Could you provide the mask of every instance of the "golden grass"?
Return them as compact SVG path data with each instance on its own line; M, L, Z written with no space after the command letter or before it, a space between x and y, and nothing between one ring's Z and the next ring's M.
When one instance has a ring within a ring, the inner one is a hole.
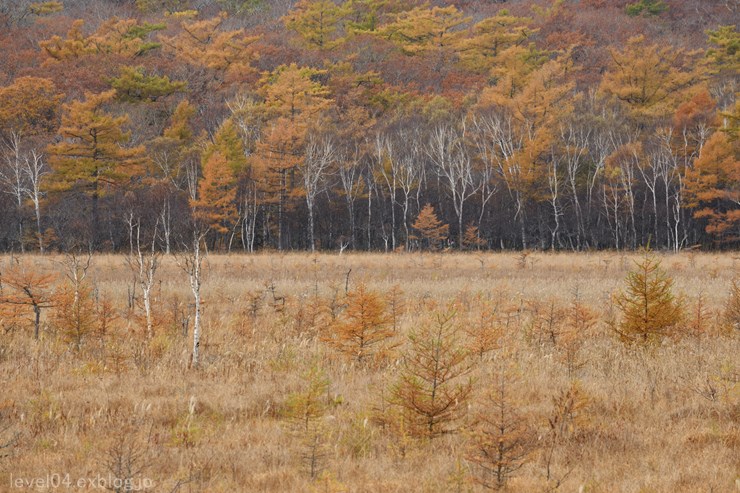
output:
M720 330L723 307L740 263L735 254L686 254L662 256L663 266L675 281L675 290L689 312L701 292L706 296L713 330L701 339L690 336L671 338L652 351L624 347L607 327L606 320L613 316L611 299L638 255L607 253L580 254L513 254L276 254L209 256L205 280L202 367L188 369L190 340L182 335L181 317L191 299L186 277L171 258L165 258L155 290L158 325L153 339L147 341L140 310L126 307L132 276L122 256L95 256L90 275L99 296L112 300L120 317L111 333L89 335L79 353L60 339L46 311L41 341L33 341L31 329L0 333L0 375L4 384L0 400L0 444L13 440L9 455L0 459L0 491L15 491L10 478L33 479L56 473L75 479L109 475L112 459L123 460L131 450L137 478L151 478L157 492L184 491L224 492L247 491L478 491L469 457L470 435L465 429L483 408L492 370L505 360L516 374L512 389L523 419L536 430L540 440L522 468L513 474L507 486L512 491L548 491L541 454L554 396L571 383L556 348L535 333L532 307L538 302L567 306L575 292L600 318L592 333L584 334L580 353L585 364L574 374L589 401L576 427L555 454L553 471L564 480L556 491L621 492L738 491L740 438L737 330ZM482 299L495 299L509 307L513 318L505 346L475 361L476 390L460 432L431 440L414 438L377 424L377 411L398 373L408 333L428 320L430 301L442 307L457 299L459 326L478 313ZM328 308L315 309L343 296L349 271L349 289L361 281L370 289L385 293L397 283L403 289L406 308L397 331L398 348L370 366L360 366L328 347L319 335L329 327ZM330 379L319 478L311 480L301 458L307 453L300 433L285 416L288 396L303 389L302 373L319 365ZM61 271L58 257L27 257L22 260L38 270ZM0 259L0 273L8 259Z

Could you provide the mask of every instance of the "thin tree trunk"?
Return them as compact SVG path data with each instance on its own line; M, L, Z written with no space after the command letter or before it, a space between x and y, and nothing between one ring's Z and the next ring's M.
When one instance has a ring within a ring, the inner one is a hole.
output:
M34 201L34 206L36 221L39 250L41 254L44 254L44 249L43 236L41 228L41 221L40 206L39 202L36 198Z
M309 228L309 232L310 248L312 253L315 253L315 239L314 220L313 203L312 201L308 201Z
M34 303L33 307L34 315L35 315L34 322L34 339L37 340L39 339L40 325L40 319L41 309L39 305Z
M201 315L201 253L200 238L196 235L193 247L193 261L191 281L191 287L194 298L194 307L195 311L193 333L192 366L196 368L198 367L200 360Z

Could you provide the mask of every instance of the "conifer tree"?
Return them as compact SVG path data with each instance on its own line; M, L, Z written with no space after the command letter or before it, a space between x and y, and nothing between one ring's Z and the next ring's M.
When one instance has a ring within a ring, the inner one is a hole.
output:
M236 196L235 178L224 156L217 150L203 165L203 175L198 188L198 199L192 205L196 220L200 221L204 227L209 228L215 233L222 234L229 232L236 217L236 213L234 201Z
M545 439L543 454L548 484L553 485L553 490L560 486L569 472L565 473L558 478L554 473L554 467L558 461L558 450L569 444L576 432L576 429L586 423L586 409L589 403L588 398L578 381L573 381L552 398L553 409L547 419L548 430Z
M155 13L161 11L163 11L165 15L172 15L184 9L188 2L185 0L135 0L136 9L145 13Z
M484 19L474 25L472 29L473 35L460 41L460 56L461 62L472 70L485 73L502 60L501 55L511 48L525 45L528 39L536 30L527 29L527 25L531 23L531 19L512 15L509 11L504 9L500 11L495 15Z
M406 301L404 298L404 292L399 284L394 284L386 294L385 298L386 304L388 308L389 316L392 326L393 332L397 331L400 319L406 311Z
M467 410L466 405L473 391L473 381L470 377L471 367L468 351L464 347L458 337L459 329L454 322L455 312L437 314L433 323L426 325L415 331L409 337L411 346L404 356L404 364L399 380L392 389L391 402L401 408L404 422L408 423L410 433L415 436L432 438L457 431L457 422Z
M636 263L636 268L626 276L626 291L620 291L616 297L616 303L622 312L622 321L614 328L625 343L635 343L644 345L658 343L673 330L682 318L682 308L672 293L673 281L660 266L661 262L646 248L642 261Z
M419 7L397 14L395 21L383 26L377 33L396 43L406 55L417 55L429 53L436 54L437 61L436 68L441 70L448 54L458 50L458 44L464 33L459 27L471 20L453 5L445 7Z
M360 364L364 363L368 358L376 355L384 349L383 345L394 335L390 327L391 321L386 311L386 305L381 295L366 288L365 284L360 284L358 287L348 293L346 299L346 308L339 320L330 328L331 332L326 338L327 342L341 352L353 358Z
M332 49L341 43L342 39L336 35L340 21L350 12L345 6L336 4L330 0L299 0L293 8L283 19L286 28L297 32L307 45L323 50Z
M202 157L202 178L199 182L197 200L192 201L196 218L214 233L222 235L233 230L237 219L236 199L237 187L237 178L246 166L246 159L241 139L238 134L236 127L231 119L227 119L221 126L214 137L214 142L207 147Z
M56 310L53 315L53 323L66 341L73 344L75 349L79 351L85 338L95 330L99 321L96 316L94 301L92 297L93 289L87 278L91 260L91 254L83 260L75 254L70 254L64 261L66 272L67 281L61 288L57 296Z
M283 249L284 217L286 212L291 206L290 193L296 186L296 172L302 162L309 128L320 120L322 113L331 105L327 89L315 79L324 72L299 66L294 63L279 67L262 79L262 94L265 100L261 108L263 117L268 122L256 150L256 164L259 171L262 186L273 204L277 205L277 249Z
M48 1L44 1L31 3L29 7L30 12L34 15L43 16L51 14L62 11L64 7L63 2L56 0L52 0Z
M52 188L56 191L66 191L77 188L91 197L91 216L92 242L94 247L99 247L99 201L112 187L124 185L126 181L139 172L139 166L142 162L143 147L127 148L122 146L129 141L129 134L122 129L128 121L128 116L114 116L106 112L103 107L115 97L115 91L111 90L100 94L86 93L84 101L74 101L64 106L64 112L60 133L64 140L49 147L50 163L55 172Z
M736 241L740 236L740 141L733 141L726 132L715 132L704 145L693 167L686 172L686 187L687 205L694 210L694 218L702 220L705 224L705 230L720 241Z
M121 19L113 17L103 21L95 32L86 37L83 31L84 19L79 19L74 21L64 40L58 34L47 40L39 42L41 47L49 57L49 61L61 62L95 54L106 56L113 54L132 59L140 56L147 52L160 47L160 43L151 41L147 39L151 33L165 29L166 24L140 24L134 19Z
M434 207L427 203L422 209L412 226L421 236L422 242L426 243L431 250L437 249L441 241L447 238L449 226L441 222L434 211Z
M726 302L724 316L727 324L731 330L740 331L740 281L736 280L733 280L731 285L730 294Z
M94 53L95 49L90 39L86 38L83 32L84 20L78 19L72 23L65 39L57 35L47 40L42 41L38 44L52 60L61 61L73 58L77 58L84 55Z
M51 285L57 279L55 274L44 274L19 263L15 263L9 268L0 274L0 305L10 305L30 307L34 314L34 338L39 339L41 310L53 306L54 298L51 292Z
M130 67L124 66L120 68L120 75L111 80L111 87L116 90L117 99L128 102L155 101L159 98L170 95L176 92L180 92L186 89L187 83L180 81L171 81L168 76L147 75L144 71L144 67Z
M299 392L293 393L288 397L287 406L288 417L296 423L297 427L303 430L309 430L313 424L325 414L327 409L327 395L330 383L325 373L319 367L313 367L302 375L302 380L305 385L303 389Z
M573 376L576 370L582 367L584 363L579 357L579 353L584 341L588 338L589 332L597 322L597 315L581 300L577 289L574 294L571 302L565 313L565 325L560 334L557 345L559 352L559 359L565 364L569 378Z
M501 320L501 308L500 303L495 303L478 296L475 303L480 307L476 314L470 311L464 325L464 330L469 340L467 345L471 353L482 360L486 354L501 347L504 338L505 328Z
M287 414L293 425L293 431L298 438L302 445L302 452L301 459L309 473L311 479L317 478L321 471L326 453L326 431L322 421L329 407L330 402L328 396L330 382L327 376L320 368L313 367L302 376L303 389L290 395L287 402Z
M235 30L228 30L222 29L228 18L227 13L223 12L213 18L201 20L193 20L183 19L182 24L182 31L174 37L161 37L166 47L173 51L180 57L192 65L206 67L214 71L216 75L213 80L218 83L229 82L253 72L251 62L258 57L252 45L261 37L246 35L243 29Z
M24 135L32 135L42 133L48 133L57 129L58 123L60 101L62 97L51 80L37 77L17 77L10 86L0 87L0 136L11 132Z
M244 146L236 125L233 119L229 118L223 122L214 136L213 143L206 148L202 160L207 161L213 153L218 152L226 159L227 163L233 174L237 174L243 170L247 165Z
M663 0L640 0L638 1L627 5L625 9L626 13L631 16L646 15L655 16L664 12L669 9Z
M737 26L729 25L723 25L714 30L708 31L709 41L713 46L707 52L707 56L717 67L737 73L740 68L740 34L737 30Z
M505 487L510 477L528 461L536 446L536 435L528 418L521 410L516 400L513 388L517 381L514 371L503 361L493 376L494 385L476 418L472 433L472 446L468 459L477 466L476 477L477 482L486 488L499 490Z
M624 103L637 119L646 119L665 115L684 97L686 90L698 81L698 74L689 62L680 63L685 59L689 59L696 53L688 53L681 49L674 49L668 46L648 45L643 36L637 36L629 40L624 51L610 50L613 63L602 79L600 90Z
M463 246L470 249L479 249L484 246L486 242L480 235L479 229L476 225L470 224L465 229L463 240Z

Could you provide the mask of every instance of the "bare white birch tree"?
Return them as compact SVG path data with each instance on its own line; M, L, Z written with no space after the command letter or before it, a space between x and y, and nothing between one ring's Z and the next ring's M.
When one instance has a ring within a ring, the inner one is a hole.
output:
M409 209L413 190L418 190L423 173L423 165L422 161L423 153L420 136L415 132L409 132L401 131L398 135L399 140L395 145L402 148L392 154L397 157L391 162L398 184L403 196L403 202L400 204L403 212L403 222L405 237L405 250L408 251L410 246L409 216Z
M375 141L375 166L378 173L382 176L389 194L391 211L391 229L390 234L391 246L391 250L396 250L396 213L395 208L398 183L396 172L397 170L392 164L395 158L393 154L395 149L392 145L388 136L377 134ZM382 234L386 236L383 224L382 226Z
M24 156L24 165L23 170L27 180L28 185L26 189L26 194L33 204L36 223L39 251L43 254L45 250L41 220L41 211L40 204L44 194L41 190L41 182L44 176L48 175L50 171L43 159L43 154L39 153L34 149L29 156Z
M21 149L21 138L20 133L15 132L11 132L8 139L4 144L4 165L0 167L0 186L2 186L2 191L12 196L16 207L18 243L20 247L21 253L25 252L24 237L23 203L27 193L28 185L24 168L24 162Z
M208 232L208 228L201 228L195 225L192 234L192 238L182 246L182 252L178 255L177 260L178 265L187 274L193 298L194 321L193 328L193 341L191 359L191 366L196 369L200 363L200 346L202 318L202 289L204 270L203 265L207 252L204 240Z
M559 201L561 176L560 165L560 156L553 152L548 163L548 177L549 201L552 208L554 227L550 228L551 232L551 243L550 247L554 252L557 243L559 247L559 241L560 219L563 214L562 208Z
M521 231L522 247L527 249L527 243L525 209L525 198L521 184L522 167L518 157L524 147L524 136L526 132L521 129L511 114L492 112L481 116L476 121L476 129L483 135L479 138L486 140L487 151L489 158L495 165L498 175L502 178L515 205L513 220L519 222Z
M147 337L151 338L153 334L152 293L155 282L155 278L157 270L160 264L161 253L156 249L156 244L159 226L158 221L155 225L152 237L151 242L147 242L142 250L141 231L141 224L139 219L135 225L135 251L133 248L126 260L135 277L137 283L141 289L142 293L142 299L145 315Z
M476 177L478 186L480 193L480 208L478 218L478 238L480 239L481 232L480 227L483 221L488 203L498 190L494 177L497 161L495 143L489 136L486 131L486 123L478 117L474 117L472 123L475 130L473 133L473 142L477 150L479 165L476 169Z
M252 180L245 186L238 208L241 219L241 238L243 249L253 254L255 242L257 226L257 218L259 209L257 184Z
M324 178L330 167L335 161L337 157L337 151L334 143L329 137L321 138L311 135L306 146L305 156L302 168L303 182L309 218L309 239L312 253L315 251L315 226L314 207L317 196L324 190L325 184Z
M351 156L347 155L342 156L338 159L339 163L338 170L343 192L347 206L350 226L350 244L352 249L356 249L355 203L363 190L363 184L360 165L361 159L361 154L360 147L357 143Z
M571 199L575 213L576 225L576 237L575 246L579 251L582 246L582 241L585 235L583 215L582 208L579 196L578 182L584 168L585 158L588 154L588 144L591 133L591 129L584 125L572 121L565 125L560 127L561 149L565 166L565 172L570 190Z
M458 221L458 248L463 249L464 230L463 226L465 202L478 191L481 183L476 183L473 177L473 165L465 147L464 138L464 132L459 132L450 126L440 125L435 128L429 139L427 147L427 153L434 165L436 172L444 180L452 199L453 205Z

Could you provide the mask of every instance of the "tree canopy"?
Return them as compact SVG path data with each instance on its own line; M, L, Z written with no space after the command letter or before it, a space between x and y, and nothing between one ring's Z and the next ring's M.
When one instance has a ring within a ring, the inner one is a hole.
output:
M699 244L718 249L738 246L738 49L737 12L717 3L664 1L552 3L546 8L533 0L445 5L395 0L302 0L289 4L259 0L139 0L131 2L101 1L95 13L78 2L15 2L0 11L0 46L4 47L0 68L0 209L0 250L63 249L78 243L114 252L128 245L134 216L147 218L143 227L164 230L165 251L181 245L194 227L205 226L209 249L344 249L385 250L447 246L451 248L632 249L651 243L654 248L677 250Z

